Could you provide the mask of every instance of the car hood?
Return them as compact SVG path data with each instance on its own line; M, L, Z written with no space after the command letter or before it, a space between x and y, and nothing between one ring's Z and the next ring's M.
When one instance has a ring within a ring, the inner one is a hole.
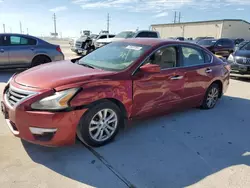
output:
M60 61L52 63L41 65L30 69L19 74L15 77L15 82L21 85L29 87L44 89L51 89L65 85L79 82L88 81L88 82L101 76L109 75L113 74L113 72L96 69L88 68L78 64L73 63L69 60L67 61Z
M95 42L102 43L111 43L111 42L124 40L124 38L108 38L104 39L99 39Z
M250 58L250 51L248 50L237 50L234 54L234 56L245 57Z

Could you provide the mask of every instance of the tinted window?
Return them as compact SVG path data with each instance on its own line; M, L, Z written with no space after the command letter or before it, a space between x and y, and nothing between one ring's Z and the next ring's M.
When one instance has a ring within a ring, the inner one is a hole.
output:
M233 41L229 40L223 40L223 45L226 46L233 46Z
M205 40L200 40L198 43L199 45L210 46L214 45L216 42L216 40L204 39Z
M177 63L177 51L175 47L166 47L164 48L163 48L154 53L145 63L145 64L149 63L154 64L158 64L161 68L162 69L171 68L176 67Z
M116 36L114 35L109 35L109 38L114 38Z
M106 39L108 37L106 35L102 35L102 37L101 35L99 39Z
M204 58L202 51L200 50L189 47L180 47L182 48L183 62L183 66L192 66L204 64L205 61Z
M223 40L219 40L216 44L216 46L223 46L224 43Z
M1 36L0 37L0 46L3 46L4 44L4 39L3 38L5 37Z
M36 40L29 38L22 37L18 36L10 36L10 45L36 45Z
M142 38L158 38L158 36L156 32L141 32L135 37Z

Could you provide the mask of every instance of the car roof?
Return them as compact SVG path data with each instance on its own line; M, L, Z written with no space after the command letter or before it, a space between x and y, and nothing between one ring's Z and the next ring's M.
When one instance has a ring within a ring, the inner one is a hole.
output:
M130 39L125 39L117 42L123 42L139 44L144 45L149 45L153 47L153 46L157 46L169 44L184 44L191 45L189 44L193 45L198 46L189 42L182 41L178 41L169 39L151 38L128 38Z

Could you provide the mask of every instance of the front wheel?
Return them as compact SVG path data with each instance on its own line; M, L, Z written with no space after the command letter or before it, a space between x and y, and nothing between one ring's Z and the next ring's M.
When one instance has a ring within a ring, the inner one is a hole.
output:
M110 142L116 135L118 133L119 127L121 124L121 112L120 110L114 103L110 102L100 102L102 103L96 105L89 109L89 111L85 114L83 116L80 121L79 125L77 129L77 135L80 140L88 145L96 147L104 145Z
M201 107L204 109L210 109L214 108L219 98L220 90L220 89L218 85L218 84L215 83L211 85L208 89L206 93Z

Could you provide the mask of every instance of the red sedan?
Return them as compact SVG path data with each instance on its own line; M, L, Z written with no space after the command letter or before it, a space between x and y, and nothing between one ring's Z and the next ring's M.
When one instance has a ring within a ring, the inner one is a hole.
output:
M218 100L228 88L230 67L207 50L195 44L176 41L171 41L156 39L128 39L123 41L111 43L79 59L57 62L36 67L13 76L8 83L4 91L2 109L8 125L14 135L30 142L48 146L56 146L73 144L77 135L82 141L91 146L101 146L111 141L116 135L126 119L131 120L165 113L178 109L197 107L208 109L213 108Z

